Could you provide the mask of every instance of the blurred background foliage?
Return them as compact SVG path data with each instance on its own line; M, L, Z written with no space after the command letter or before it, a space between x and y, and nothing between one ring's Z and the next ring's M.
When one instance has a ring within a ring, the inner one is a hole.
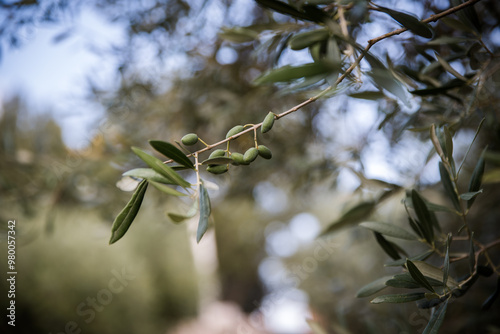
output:
M271 67L301 61L307 54L294 54L285 47L290 34L303 27L287 16L271 13L248 1L124 1L1 1L0 37L4 53L29 41L40 25L65 26L53 39L61 44L79 33L71 26L72 18L85 7L124 27L126 43L104 46L88 45L101 56L117 58L116 74L112 87L103 86L88 73L88 100L103 106L106 114L90 127L89 143L81 149L70 148L63 142L57 114L30 110L19 96L3 102L0 112L0 220L17 219L17 314L16 333L63 332L68 322L75 321L84 333L276 333L308 333L304 318L313 318L331 332L421 333L431 313L408 304L395 308L391 305L375 305L353 297L360 286L392 272L382 265L389 259L378 247L371 233L357 228L336 234L325 241L314 237L355 202L377 198L390 182L406 188L417 184L433 202L449 205L442 191L427 132L419 130L431 123L456 123L455 146L456 160L460 162L481 118L487 119L466 161L462 179L466 185L482 148L488 144L487 183L470 216L484 242L498 234L498 203L499 99L498 63L500 6L494 1L481 1L475 6L481 20L482 40L492 54L476 49L477 32L457 24L457 15L434 24L435 36L470 37L468 41L436 43L431 47L443 57L461 54L452 65L468 70L489 61L473 110L466 111L470 87L461 86L442 94L413 98L410 109L388 96L376 101L357 100L345 94L322 100L276 122L272 132L259 138L273 153L273 159L231 169L229 173L216 177L206 176L220 188L210 192L214 211L212 231L200 245L194 245L193 222L179 226L171 223L164 213L188 207L183 201L166 198L154 190L147 194L142 210L127 236L114 246L107 245L111 223L131 195L116 188L122 172L142 165L131 153L130 146L146 147L149 138L172 142L193 131L209 144L220 140L233 125L260 122L270 110L279 113L303 101L311 93L300 89L284 92L272 86L253 86L250 81ZM425 66L430 66L417 89L452 79L444 68L432 64L436 61L423 40L408 33L377 44L372 51L395 71L413 78ZM466 333L474 329L498 331L498 302L487 313L478 311L496 283L483 277L473 291L451 305L442 333ZM359 10L346 11L350 35L364 45L370 30L379 35L397 28L397 24L363 10L366 1L353 1ZM97 296L123 268L134 277L88 324L78 311L78 306ZM375 217L382 221L406 223L402 187L380 206ZM449 1L391 2L384 6L396 6L425 17L449 7ZM257 32L270 31L263 39L238 40L230 33L235 26L253 26ZM244 136L230 145L239 152L252 145L253 138ZM367 82L345 87L346 92L374 86ZM438 217L445 226L455 224L449 215L439 213ZM181 68L170 69L169 60L181 55ZM288 23L288 29L274 30L278 23ZM319 259L318 247L330 256Z

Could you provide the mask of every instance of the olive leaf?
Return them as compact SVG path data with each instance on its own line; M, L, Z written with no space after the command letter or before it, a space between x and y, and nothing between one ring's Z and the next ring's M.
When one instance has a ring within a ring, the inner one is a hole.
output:
M200 214L197 232L197 243L199 243L201 239L207 230L208 228L208 220L211 212L211 208L210 199L207 191L202 182L199 187L199 200Z
M149 181L153 181L165 184L175 184L173 181L165 177L161 174L150 168L138 168L127 171L121 175L125 176L128 176L136 178L145 179Z
M316 30L308 31L297 34L292 37L289 41L289 45L292 50L301 50L310 46L313 44L323 41L329 38L330 34L327 29L318 29Z
M392 278L392 276L386 276L384 277L378 278L378 279L365 285L357 291L356 296L357 298L361 298L370 296L386 288L388 286L384 283L388 280Z
M364 222L359 225L371 230L375 231L384 235L396 238L408 240L417 240L417 237L409 232L399 227L392 224L385 223L379 222Z
M441 179L441 183L442 183L446 193L451 200L453 204L453 205L457 211L461 211L461 208L459 198L457 192L456 192L452 182L448 171L442 162L440 161L438 165L439 165L439 170Z
M389 15L403 26L418 35L427 38L432 38L434 34L432 28L427 24L422 22L416 17L412 15L391 9L379 6L377 6L380 11L384 12Z
M155 150L178 163L188 168L195 169L193 162L181 151L176 147L172 144L167 142L156 140L150 140L149 143Z
M423 287L430 291L435 293L435 291L429 282L416 266L415 266L411 260L407 259L406 262L406 267L408 270L412 278L419 284Z
M110 245L114 243L123 237L127 231L134 220L139 210L143 200L148 184L147 180L143 180L138 186L131 199L118 215L115 219L111 228L112 234L109 243Z
M136 155L140 158L154 170L165 177L169 179L174 183L185 188L190 186L191 184L185 180L177 173L170 167L165 164L159 159L155 157L148 154L139 148L133 146L132 149Z
M323 236L327 234L332 233L346 227L356 224L370 216L375 208L377 202L371 201L366 201L358 204L346 212L339 218L328 226L319 236Z
M484 175L485 163L484 154L486 150L485 148L482 153L475 167L470 179L468 191L470 193L479 193L482 181L483 173ZM470 208L474 202L475 200L475 196L472 196L467 202L467 207Z
M418 293L395 294L385 295L379 296L372 300L371 303L375 304L384 303L403 303L415 301L425 298L425 293L418 292Z
M444 304L443 304L438 308L434 310L428 324L427 325L422 334L437 334L441 326L445 316L449 299L448 298Z
M275 69L269 71L256 78L253 82L253 84L258 85L280 82L289 82L297 79L317 76L318 75L324 75L325 77L334 69L331 64L327 64L326 62L322 62L318 61L318 62L309 63L301 65L295 66L288 65Z
M429 243L433 243L434 235L433 226L430 213L423 199L417 191L414 188L411 193L412 203L416 214L418 218L420 228L421 228L425 238Z

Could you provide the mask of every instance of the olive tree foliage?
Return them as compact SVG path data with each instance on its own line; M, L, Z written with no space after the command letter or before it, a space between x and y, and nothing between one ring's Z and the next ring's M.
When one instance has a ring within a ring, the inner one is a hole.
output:
M331 108L340 113L347 112L352 101L367 100L377 104L379 117L376 132L388 138L391 144L386 159L393 162L406 153L400 146L405 135L423 143L428 152L426 161L439 177L438 187L446 199L445 203L435 203L425 196L426 182L418 179L420 167L415 164L398 170L402 176L399 181L372 179L365 175L365 155L368 145L337 154L348 155L350 164L345 165L359 178L361 189L375 186L377 195L357 202L326 226L319 238L356 225L369 230L382 250L392 259L387 266L401 269L399 274L378 278L358 291L357 298L370 297L373 304L415 302L418 308L433 309L425 333L437 333L453 300L471 291L482 276L497 276L497 286L481 307L486 311L493 305L500 289L500 274L498 266L500 239L497 226L486 225L497 211L493 186L499 179L499 80L499 41L494 29L498 24L499 9L496 1L478 0L423 1L418 7L418 15L375 1L356 0L334 1L321 0L299 1L258 0L251 3L255 17L251 25L244 26L230 25L220 31L218 45L227 45L235 49L243 65L238 69L221 67L220 72L198 73L224 82L223 76L235 78L234 70L246 73L237 77L242 89L232 92L241 99L238 115L230 118L233 123L223 129L227 122L198 114L209 128L203 133L187 131L171 141L150 140L150 150L134 146L132 150L147 167L133 166L122 175L137 181L138 185L130 200L113 221L110 244L117 242L126 234L138 213L146 193L155 188L168 197L187 198L191 205L187 210L179 209L168 213L169 219L177 224L194 218L198 221L196 238L199 243L210 226L211 206L207 179L254 168L266 168L266 163L285 170L292 164L281 151L290 147L273 146L273 139L280 136L279 131L288 132L287 146L304 145L301 136L293 136L279 124L299 113L317 115L320 108ZM102 7L109 15L129 22L129 36L144 34L163 36L157 41L167 41L177 21L175 9L179 15L190 10L192 2L175 1L159 2L143 11L133 10L113 11L123 3L119 1ZM402 195L401 204L408 214L405 222L389 222L376 212L387 199ZM198 107L204 103L228 106L200 95L183 94L184 86L178 85L168 100L169 107L175 109L175 98ZM318 167L306 160L310 158L304 151L304 174L310 174L317 167L326 173L337 175L336 167L344 162L328 153ZM174 114L170 120L173 127L190 128L192 114ZM153 9L165 11L161 21L143 20ZM38 1L23 1L3 6L8 8L38 6ZM470 134L465 149L457 151L459 134ZM188 83L208 92L213 88L194 78ZM145 106L138 99L125 107L139 110ZM272 85L274 94L258 88ZM110 104L110 110L122 110L123 106ZM131 123L126 132L133 136L134 127ZM136 87L146 92L152 89L148 86ZM4 26L2 36L10 36ZM131 116L144 121L138 113ZM398 293L384 293L385 288ZM149 123L152 128L164 125ZM167 48L158 47L159 54Z
M432 143L428 159L437 156L442 191L449 200L449 205L434 204L424 196L418 184L406 190L402 203L408 214L407 228L384 221L370 219L381 203L401 190L401 185L380 180L369 180L359 171L360 181L377 181L381 190L377 198L355 204L326 228L319 237L356 225L372 231L378 244L393 260L386 265L401 268L401 273L377 279L359 290L358 297L371 297L371 303L403 303L416 301L419 308L433 308L432 315L424 333L436 333L443 322L449 303L467 293L480 276L499 276L498 259L493 256L493 250L500 245L500 238L480 235L480 221L472 220L469 215L484 194L483 178L491 183L497 181L498 169L492 169L485 177L485 163L498 160L496 141L490 147L480 140L483 128L498 129L498 114L492 101L498 101L496 80L499 68L497 60L498 42L490 38L491 28L499 23L486 13L486 8L496 6L486 1L451 1L448 8L438 8L429 4L425 5L423 19L407 12L366 1L308 1L286 2L274 0L256 0L257 4L263 8L269 17L260 24L224 28L219 36L232 43L254 43L275 57L274 65L252 80L254 85L274 85L285 94L310 95L307 99L286 110L262 112L252 123L235 124L218 140L209 143L196 133L188 133L172 143L151 139L150 145L163 159L136 146L131 149L148 167L128 170L124 175L138 180L139 184L131 199L113 222L110 245L124 236L135 219L148 188L155 187L169 196L192 198L192 206L188 211L168 213L169 218L176 223L198 216L197 241L201 240L209 227L211 203L204 176L209 173L217 175L252 164L256 159L272 159L272 150L261 143L277 122L313 103L325 105L349 98L376 100L384 117L378 127L396 142L403 131L410 131L423 140ZM454 152L455 133L467 128L475 128L466 152ZM380 20L393 20L385 27L401 26L378 36L371 36L367 29ZM307 50L307 60L285 64L278 58L285 52L291 54ZM489 309L498 295L499 285L484 302L483 309ZM234 144L241 136L253 138L244 149ZM415 254L405 250L406 244L419 243L423 246ZM451 223L443 226L436 212L448 214ZM374 295L388 287L399 288L399 293ZM194 174L194 181L186 181L184 169ZM391 54L391 48L405 55L399 58ZM473 173L464 172L472 163ZM482 15L477 15L476 6L480 6ZM269 108L263 100L260 109ZM468 262L466 269L459 265Z

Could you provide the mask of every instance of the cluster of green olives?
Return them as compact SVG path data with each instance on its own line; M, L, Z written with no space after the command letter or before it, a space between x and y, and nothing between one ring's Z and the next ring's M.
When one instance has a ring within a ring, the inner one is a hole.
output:
M210 154L209 158L201 164L208 164L207 171L214 174L221 174L227 172L230 164L235 165L248 165L254 161L259 156L265 159L272 159L272 153L270 149L263 145L256 145L256 147L252 147L245 151L243 154L238 152L229 152L229 150L217 149ZM268 132L273 126L275 118L275 114L270 111L262 123L261 130L262 134ZM191 146L195 144L200 140L197 134L191 133L182 137L181 142L187 146ZM227 132L226 139L236 135L244 130L244 126L240 125L236 125Z

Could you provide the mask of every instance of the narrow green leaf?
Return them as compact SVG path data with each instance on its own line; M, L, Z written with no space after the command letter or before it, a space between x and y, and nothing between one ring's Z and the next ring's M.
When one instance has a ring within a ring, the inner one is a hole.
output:
M371 100L375 101L381 99L381 98L385 98L385 94L383 92L379 91L363 91L365 92L352 93L347 95L353 98L362 99Z
M274 69L265 73L258 77L253 81L253 84L258 85L280 82L289 82L298 79L306 77L313 77L319 75L323 75L326 77L333 69L332 67L323 62L315 62L313 63L308 63L303 65L295 66L287 65L280 68Z
M136 190L130 200L114 220L111 230L112 232L111 237L109 243L110 245L114 243L123 237L136 217L142 203L148 184L147 180L143 180L138 186Z
M445 59L441 57L436 53L435 55L438 60L438 61L443 68L448 72L457 78L457 79L461 80L465 82L467 81L467 78L466 78L454 69Z
M432 38L434 34L432 28L427 24L422 22L416 17L412 15L380 6L378 6L379 10L384 12L391 16L395 20L400 23L400 24L414 33L420 36L427 38Z
M482 182L485 166L484 153L486 149L484 149L479 159L471 176L471 178L469 184L468 192L470 193L479 192ZM475 200L475 196L473 196L473 197L469 199L467 203L467 207L470 208Z
M218 35L221 38L234 43L240 43L251 42L255 40L259 35L259 33L253 30L244 27L240 27L230 28L223 27Z
M492 306L493 302L497 299L500 294L500 276L498 276L497 279L496 287L494 291L483 303L481 307L482 312L483 311L487 310Z
M320 23L328 19L327 14L315 6L309 5L302 6L302 11L299 10L281 1L273 0L255 0L258 4L262 6L273 10L282 14L291 16L299 19L311 21L315 22Z
M290 48L293 50L301 50L310 46L315 43L324 41L328 39L330 35L329 31L326 29L319 29L300 33L294 35L289 41Z
M422 233L422 229L415 221L412 217L408 217L409 224L412 229L419 237L423 238L424 236L423 231Z
M157 151L162 154L178 163L188 168L195 169L193 162L180 150L177 147L170 143L156 140L150 140L149 142L152 147Z
M442 286L443 270L428 263L421 261L412 261L413 263L418 269L430 282L435 281L439 283L437 284ZM458 288L458 283L453 277L449 276L447 282L447 286L451 289Z
M477 33L481 33L482 31L481 24L476 11L474 7L472 6L467 6L456 13L462 22L462 26L464 25L477 32ZM451 3L454 7L459 5L463 3L465 1L463 0L451 0Z
M378 292L387 287L388 286L384 283L388 280L392 278L392 276L385 276L367 284L361 288L357 291L356 296L358 298L362 298L370 296Z
M443 284L446 288L449 275L450 260L449 259L450 248L452 239L452 234L450 233L448 233L447 237L446 248L446 252L444 261L443 276Z
M386 285L392 287L399 288L414 289L419 288L422 286L416 282L411 276L409 273L402 273L404 274L399 274L395 275L385 282Z
M133 146L132 149L136 155L137 155L147 164L154 170L170 180L176 184L181 186L185 188L190 186L190 183L185 180L177 173L170 167L165 164L159 159L155 157L148 154L139 148Z
M371 215L376 206L376 202L372 201L368 201L366 202L362 202L350 209L346 212L338 219L329 225L319 236L323 236L327 234L332 233L346 227L354 225L367 218Z
M431 256L434 252L433 250L428 250L424 252L416 255L409 258L412 261L419 261L424 260ZM405 264L406 263L406 259L400 259L390 262L386 263L384 266L390 267L393 266L401 266Z
M375 304L382 303L403 303L415 301L425 298L425 293L419 293L421 292L417 293L395 294L385 295L379 296L372 300L371 303Z
M186 194L185 194L165 185L164 184L152 181L149 181L154 187L163 192L167 194L180 197L181 196L186 196Z
M364 222L359 225L366 228L367 228L382 234L388 236L401 239L410 240L417 240L417 237L409 232L399 227L392 224L385 223L379 222Z
M185 214L171 213L167 213L168 217L175 223L180 223L187 219L193 218L196 214L198 211L198 202L194 201L192 206L191 207Z
M470 238L469 249L469 267L471 275L474 271L474 269L476 262L475 252L474 245L474 232L471 232Z
M200 184L199 189L199 200L200 214L197 232L197 243L199 243L201 239L207 230L208 228L208 223L209 217L211 213L211 208L210 199L207 191L203 184Z
M162 175L150 168L137 168L128 171L122 174L124 176L128 176L138 178L145 179L149 181L153 181L165 184L176 184L171 180L166 178Z
M406 263L406 267L414 280L423 287L430 291L435 293L434 289L428 281L415 265L413 263L411 260L407 259Z
M372 70L367 73L371 78L376 85L388 91L394 95L399 99L406 105L409 106L409 102L406 94L406 90L403 87L402 83L394 77L394 75L388 70L384 68L372 68Z
M386 253L387 254L394 260L400 259L401 257L398 252L397 247L391 242L385 239L382 234L378 233L379 232L374 232L376 239L377 242Z
M484 192L483 191L481 188L479 191L473 192L469 192L461 194L460 197L461 199L469 201L470 200L474 198L478 195Z
M427 325L422 334L437 334L443 322L446 312L449 299L447 299L445 303L440 306L436 309L434 309L428 324Z
M443 94L452 89L465 86L467 85L467 83L461 80L457 79L453 79L453 80L438 87L432 87L410 91L412 94L420 96L438 95Z
M456 192L452 182L448 171L442 162L440 160L439 165L439 170L441 178L442 183L446 193L451 200L453 204L453 205L457 211L461 211L460 201L459 200L458 194Z
M434 235L433 226L430 214L425 202L418 192L414 188L411 193L412 203L416 214L418 218L419 224L424 234L424 238L430 243L432 243L434 239Z
M232 158L226 157L214 157L216 158L211 158L207 159L202 162L202 165L219 165L230 164L233 162L234 162Z

